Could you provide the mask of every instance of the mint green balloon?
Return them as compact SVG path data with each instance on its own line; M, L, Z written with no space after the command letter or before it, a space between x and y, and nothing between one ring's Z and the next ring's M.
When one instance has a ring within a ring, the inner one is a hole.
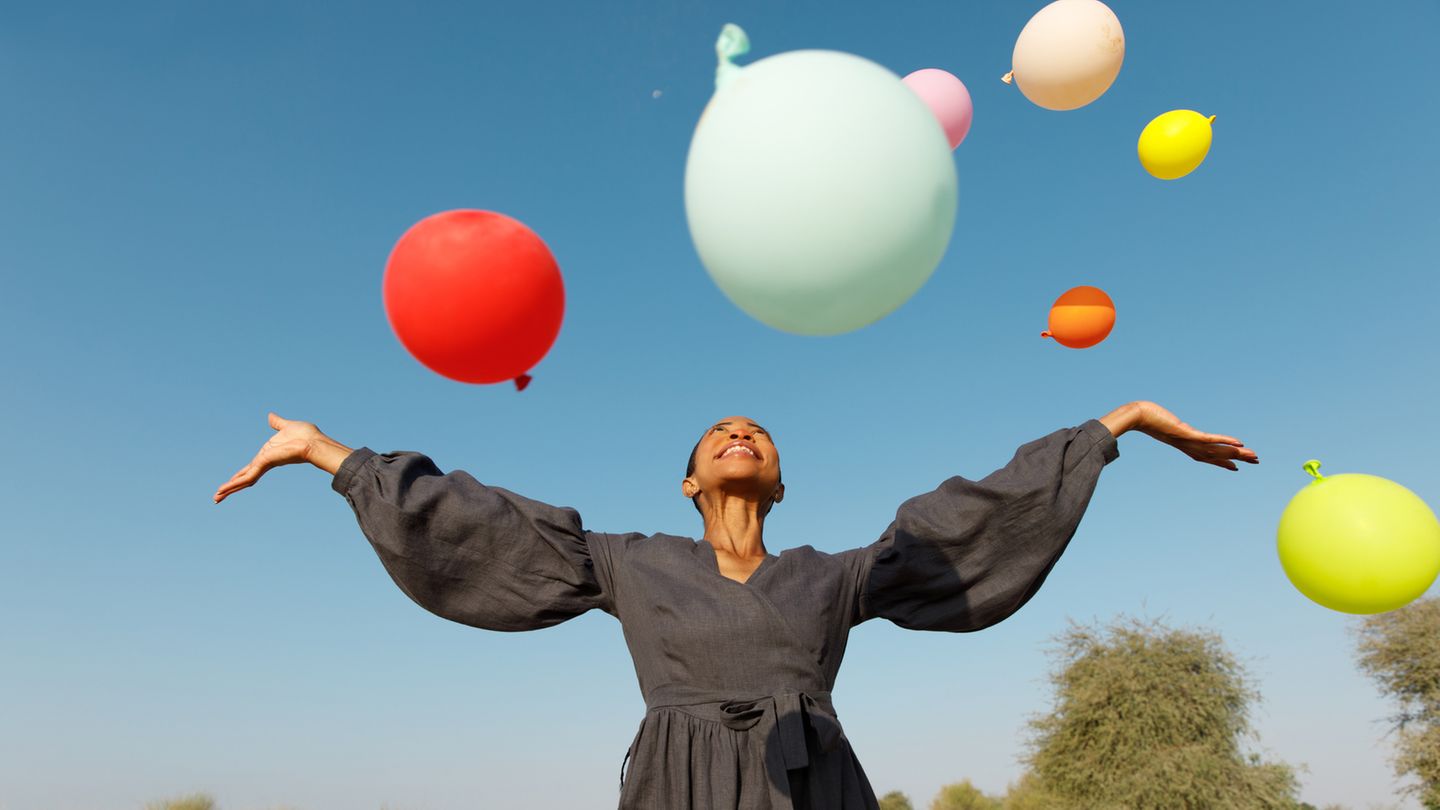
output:
M803 335L836 335L864 327L893 312L924 285L943 256L953 231L958 181L948 140L931 110L896 74L868 60L843 52L810 50L782 53L739 68L726 60L747 44L740 29L728 26L717 47L721 54L718 87L695 129L686 166L685 201L690 231L702 263L725 295L742 310L776 329Z

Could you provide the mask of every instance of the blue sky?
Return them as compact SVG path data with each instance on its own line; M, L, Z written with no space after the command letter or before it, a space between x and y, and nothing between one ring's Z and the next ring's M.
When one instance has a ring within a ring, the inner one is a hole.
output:
M943 783L967 777L994 793L1018 775L1024 720L1047 705L1045 641L1075 621L1137 614L1216 630L1250 666L1263 697L1255 718L1263 752L1309 768L1302 797L1316 803L1416 808L1395 798L1382 720L1391 709L1354 668L1349 618L1307 602L1285 580L1274 551L1274 525L1313 456L1331 471L1381 474L1440 504L1434 456L1437 126L1435 3L1112 3L1128 37L1125 65L1108 94L1077 112L1042 111L1002 82L1016 34L1041 3L681 2L642 4L37 4L0 6L0 339L9 463L0 468L0 808L118 810L191 790L212 791L226 808L613 807L621 760L644 710L618 623L598 612L535 634L495 634L447 623L420 610L392 585L323 472L284 467L217 508L208 496L267 439L266 411L309 421L350 446L414 450L540 500L577 507L595 530L699 533L697 517L678 491L686 453L708 421L739 411L764 421L783 450L788 497L766 526L770 551L808 544L831 552L873 542L903 500L954 474L983 477L1024 442L1136 399L1155 399L1198 427L1245 439L1263 463L1230 474L1137 435L1124 436L1075 540L1036 598L1010 620L979 634L913 633L876 621L855 630L834 697L873 784L926 802ZM848 50L899 73L940 66L968 83L977 113L956 157L960 199L952 244L934 276L910 302L874 326L832 339L783 335L734 310L697 262L684 219L682 175L690 135L712 88L715 34L731 20L749 31L753 59L802 47ZM460 207L498 210L526 222L550 244L566 278L564 330L527 391L450 383L413 362L388 330L379 296L384 260L398 235L428 213ZM1177 107L1218 115L1211 155L1193 176L1164 184L1137 166L1134 140L1151 117ZM1077 283L1103 286L1117 303L1118 326L1100 347L1074 352L1039 338L1051 300Z

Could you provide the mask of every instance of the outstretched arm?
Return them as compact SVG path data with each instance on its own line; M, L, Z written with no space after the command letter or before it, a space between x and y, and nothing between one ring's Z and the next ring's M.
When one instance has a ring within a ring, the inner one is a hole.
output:
M1059 430L1021 446L1009 464L978 481L954 476L932 491L902 503L893 522L875 544L845 554L856 572L859 598L854 615L855 624L878 616L910 629L966 632L986 628L1013 614L1035 594L1074 535L1104 467L1119 456L1116 438L1133 429L1178 448L1194 459L1235 471L1237 460L1258 464L1258 456L1233 437L1197 431L1154 402L1134 402L1075 427Z
M216 491L215 502L258 481L268 470L288 464L308 462L332 475L331 487L351 504L363 532L394 581L417 604L444 618L495 631L522 631L552 626L597 607L616 615L611 560L624 546L612 536L586 531L575 509L552 506L479 481L461 469L444 474L427 455L410 451L377 454L366 446L353 450L324 435L311 423L284 419L271 412L269 425L276 431L252 460Z

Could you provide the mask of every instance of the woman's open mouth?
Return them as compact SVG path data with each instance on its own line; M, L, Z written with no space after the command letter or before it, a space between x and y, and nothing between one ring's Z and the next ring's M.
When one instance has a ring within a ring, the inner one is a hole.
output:
M747 455L752 458L759 460L760 457L757 451L749 445L742 442L734 442L724 448L720 454L715 457L718 459L734 456L743 456Z

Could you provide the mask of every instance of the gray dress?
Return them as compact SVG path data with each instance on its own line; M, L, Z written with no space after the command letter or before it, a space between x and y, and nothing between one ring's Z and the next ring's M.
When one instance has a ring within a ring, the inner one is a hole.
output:
M462 470L444 473L423 453L357 450L340 465L331 486L347 499L384 566L402 591L427 610L456 622L499 632L546 628L597 608L620 620L648 710L621 765L620 809L634 810L877 810L877 798L837 719L830 695L852 626L879 617L908 629L959 632L977 631L1009 617L1033 596L1072 538L1104 466L1119 455L1116 440L1102 423L1092 420L1022 445L1008 465L977 482L956 476L903 503L879 540L865 547L830 554L805 545L768 556L744 584L721 575L710 543L673 535L614 534L587 531L575 509L550 506L480 482Z

